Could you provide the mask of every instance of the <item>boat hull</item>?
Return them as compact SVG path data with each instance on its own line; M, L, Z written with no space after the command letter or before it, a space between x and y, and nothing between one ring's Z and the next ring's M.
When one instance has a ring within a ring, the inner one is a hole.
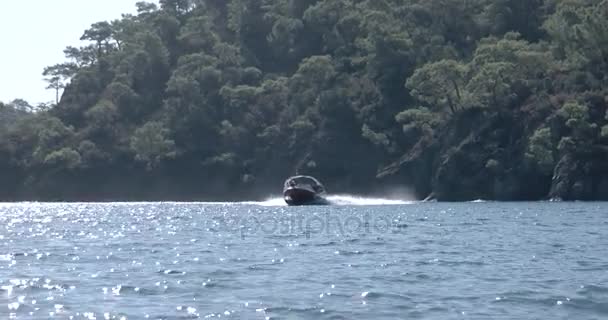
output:
M329 204L327 200L313 191L307 188L298 187L289 188L284 191L284 199L287 204L291 206L314 205L325 205Z

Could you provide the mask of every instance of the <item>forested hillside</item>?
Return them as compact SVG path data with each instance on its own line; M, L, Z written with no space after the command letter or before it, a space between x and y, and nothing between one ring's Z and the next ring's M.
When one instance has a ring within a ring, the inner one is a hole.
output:
M0 105L0 200L158 200L233 199L258 197L279 193L283 179L295 173L312 174L325 183L330 192L368 193L394 186L411 187L420 199L431 195L440 200L496 199L500 200L573 199L608 199L608 0L160 0L160 6L143 2L137 4L138 15L125 15L119 20L93 23L82 35L83 47L65 49L66 60L43 71L51 89L65 89L56 104L48 110L27 113L10 111L12 105Z

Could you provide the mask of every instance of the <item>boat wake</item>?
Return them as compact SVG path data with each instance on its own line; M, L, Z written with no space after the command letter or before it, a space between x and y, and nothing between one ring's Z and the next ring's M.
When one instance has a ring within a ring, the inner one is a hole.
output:
M324 197L329 201L331 205L355 206L378 205L397 205L410 204L416 202L414 201L396 200L392 199L376 198L365 197L350 195L332 195ZM257 202L243 202L247 204L266 206L287 206L287 205L282 197L273 197L266 200Z
M167 204L220 205L256 205L270 207L288 206L282 196L272 196L262 201L247 201L225 202L206 201L200 202L196 201L188 202L179 201L139 202L134 201L132 202L58 202L54 203L36 202L0 203L0 209L4 206L22 206L31 208L34 207L53 206L76 205L81 205L85 206L90 205L99 204L127 206L137 206L155 204ZM371 197L343 194L329 195L323 197L328 200L330 205L349 206L363 206L386 205L400 205L416 203L418 201L410 200L403 200L378 197Z
M334 195L326 197L332 204L341 205L395 205L410 204L415 202L413 201L397 200L393 199L375 198L363 197L348 195Z

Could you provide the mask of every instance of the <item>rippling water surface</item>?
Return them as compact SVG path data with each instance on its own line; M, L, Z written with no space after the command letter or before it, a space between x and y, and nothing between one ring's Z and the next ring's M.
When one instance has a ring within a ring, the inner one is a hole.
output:
M40 204L36 203L0 204L0 319L179 319L200 318L259 319L608 319L608 203L401 203L337 198L341 205L318 207L286 207L276 200L260 203L220 203Z

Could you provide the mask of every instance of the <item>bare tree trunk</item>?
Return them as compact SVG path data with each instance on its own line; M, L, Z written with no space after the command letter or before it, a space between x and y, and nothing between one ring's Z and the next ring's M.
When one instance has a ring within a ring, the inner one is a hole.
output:
M456 81L452 80L452 83L456 92L457 97L459 105L460 103L461 105L462 99L461 95L460 90Z

